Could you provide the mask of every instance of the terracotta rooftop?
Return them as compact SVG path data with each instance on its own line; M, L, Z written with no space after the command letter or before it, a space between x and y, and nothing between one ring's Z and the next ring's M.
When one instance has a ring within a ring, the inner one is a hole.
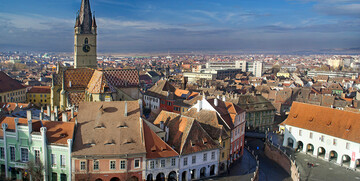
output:
M340 138L358 143L360 143L360 135L358 132L360 129L360 114L358 113L351 112L330 108L314 105L296 102L293 102L288 118L284 122L284 124L318 132Z
M164 111L162 110L154 122L155 125L159 125L161 121L164 121L164 126L169 127L169 137L168 144L174 148L179 154L183 155L206 150L218 148L218 146L206 132L201 126L200 123L193 118L185 116L181 116L180 114Z
M80 103L78 114L78 123L74 141L72 156L109 155L138 154L146 152L144 140L143 136L142 121L140 121L140 110L138 101L112 101L114 102L84 102ZM125 116L125 106L127 108L127 116Z
M13 111L17 108L15 107L21 108L19 107L26 108L27 108L31 106L31 103L20 103L9 102L5 103L0 103L0 109L7 111Z
M47 141L52 144L59 145L67 145L67 140L69 139L73 139L73 136L75 127L75 123L73 122L68 122L50 121L46 121L42 120L41 122L39 120L32 120L32 124L33 132L40 132L40 128L42 127L41 123L43 124L43 126L47 128L46 137L47 135ZM8 126L7 130L11 131L15 131L15 123L14 121L15 117L4 117L0 119L0 124L6 123L9 125ZM18 118L19 122L19 125L28 125L27 119L25 118ZM3 136L3 132L1 130L0 136L2 137Z
M173 149L165 142L153 131L152 131L146 123L143 123L144 134L145 140L146 153L146 157L150 159L155 158L171 157L178 156L178 153Z
M28 91L28 93L43 93L50 94L50 86L32 86Z
M2 93L16 90L20 89L24 89L26 88L17 81L18 80L13 79L10 77L5 73L1 71L0 72L0 93Z

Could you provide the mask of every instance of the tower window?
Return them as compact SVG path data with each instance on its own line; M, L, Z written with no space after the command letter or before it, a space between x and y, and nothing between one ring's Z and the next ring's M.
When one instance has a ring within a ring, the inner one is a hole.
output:
M88 38L85 38L85 39L84 43L87 44L88 44Z

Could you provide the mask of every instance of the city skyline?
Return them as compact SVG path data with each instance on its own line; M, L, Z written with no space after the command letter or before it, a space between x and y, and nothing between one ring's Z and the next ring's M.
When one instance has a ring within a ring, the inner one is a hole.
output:
M272 51L276 52L319 51L326 49L351 49L360 47L360 13L360 4L353 0L307 0L251 1L228 1L219 3L215 1L184 1L180 2L170 1L158 1L154 2L138 1L91 0L91 8L95 14L98 26L98 53L107 52L113 53L142 52L183 52L200 51L215 52L219 51L240 52L247 52ZM27 1L5 2L1 2L0 15L0 25L4 28L0 29L0 50L40 51L63 52L72 52L75 17L81 1L66 0L62 1Z

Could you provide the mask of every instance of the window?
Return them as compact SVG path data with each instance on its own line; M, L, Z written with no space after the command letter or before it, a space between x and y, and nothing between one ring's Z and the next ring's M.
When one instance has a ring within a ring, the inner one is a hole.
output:
M165 167L165 160L161 160L161 166L162 168Z
M57 181L57 173L56 172L52 172L52 179L50 180L54 181Z
M302 136L302 130L299 130L299 136Z
M313 137L313 133L311 131L309 137L311 140Z
M140 160L139 159L135 159L134 164L134 168L140 168Z
M180 111L180 107L174 107L174 111Z
M224 152L222 152L222 158L224 158L225 154L224 156Z
M51 163L52 167L56 167L56 155L55 154L51 154Z
M177 159L173 158L171 160L171 166L175 166L176 164L176 160Z
M350 149L350 143L347 142L346 145L346 149Z
M98 160L94 160L93 169L94 170L99 170L99 161Z
M188 161L187 157L183 159L183 165L186 166L187 166L188 162Z
M60 155L60 164L61 168L65 168L66 164L65 155Z
M203 161L207 161L207 153L204 153L203 156Z
M28 162L29 158L28 160L28 149L26 148L21 148L21 161L24 162Z
M214 160L215 158L215 152L212 152L211 155L211 159Z
M10 149L10 161L15 161L15 147L11 146Z
M192 156L192 164L195 164L196 162L196 156L194 156L196 155Z
M154 166L154 161L150 161L150 169L154 169L155 165Z
M86 168L86 162L85 161L81 161L80 164L80 170L85 170Z
M167 105L170 106L172 105L172 102L167 102Z
M85 38L84 43L84 44L88 44L88 38Z
M223 142L223 147L225 147L225 142Z
M4 159L5 158L5 154L4 147L0 147L0 159Z
M40 150L35 150L35 161L36 163L40 163Z
M126 167L126 161L125 160L121 160L120 163L120 169L125 169Z
M111 170L116 169L116 161L110 161L110 169L113 169Z
M335 145L337 145L337 140L335 139L333 139L333 145L337 146Z
M161 100L161 104L165 104L165 100Z
M61 175L60 173L60 181L67 181L67 175L62 173Z

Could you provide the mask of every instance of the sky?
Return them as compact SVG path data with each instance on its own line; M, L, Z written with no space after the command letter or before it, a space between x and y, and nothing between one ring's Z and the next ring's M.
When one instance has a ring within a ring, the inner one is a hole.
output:
M90 0L91 9L95 14L98 27L98 52L109 53L158 52L240 52L273 51L284 52L314 50L360 48L360 0L180 0ZM73 52L73 38L76 13L80 8L81 0L0 0L0 51L18 50L23 51L52 52Z

